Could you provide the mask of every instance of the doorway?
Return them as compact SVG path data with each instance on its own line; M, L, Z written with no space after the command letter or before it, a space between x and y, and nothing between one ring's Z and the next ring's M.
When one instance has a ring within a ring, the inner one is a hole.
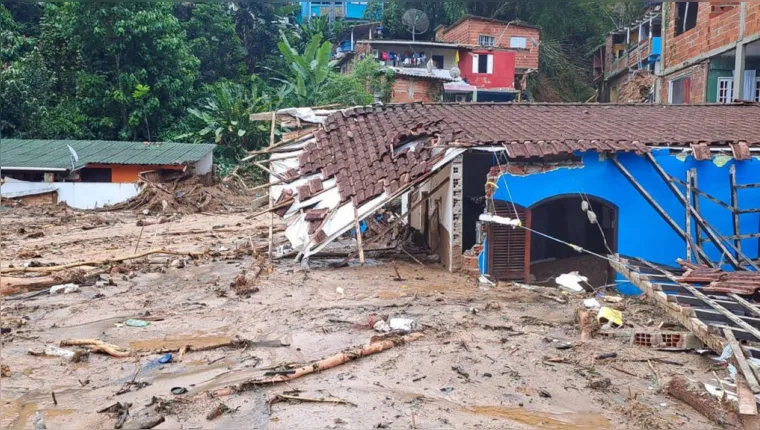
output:
M496 215L514 218L516 210L523 225L538 233L530 232L525 229L496 224L488 224L488 267L491 278L495 280L542 283L547 282L561 274L576 271L589 278L589 283L594 286L604 285L614 280L614 273L605 260L585 253L579 253L566 242L601 255L617 252L617 230L618 208L613 204L598 197L569 194L551 197L526 208L504 201L495 200L493 211ZM541 234L550 236L565 243L545 237Z

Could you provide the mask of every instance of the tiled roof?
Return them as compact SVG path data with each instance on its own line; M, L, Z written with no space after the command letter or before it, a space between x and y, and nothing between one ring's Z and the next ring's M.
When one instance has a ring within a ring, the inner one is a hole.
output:
M430 171L434 163L443 157L443 151L434 151L435 147L505 146L509 158L533 158L587 151L608 152L631 151L640 153L648 151L647 145L662 146L686 146L702 143L709 145L745 142L750 146L760 144L760 106L742 105L702 105L680 106L641 105L504 104L413 104L358 107L331 115L315 134L315 141L308 144L299 158L300 175L322 172L324 179L336 178L342 201L352 199L357 205L386 191L392 193ZM398 149L414 137L422 138L418 144ZM298 196L302 200L313 194L304 188L305 196Z
M88 164L171 165L180 165L199 161L216 147L212 144L191 144L171 142L155 143L112 141L49 140L1 139L0 144L0 162L3 169L13 168L33 168L59 170L72 168L72 156L67 146L71 146L79 158L78 162L74 162L74 168L81 168Z

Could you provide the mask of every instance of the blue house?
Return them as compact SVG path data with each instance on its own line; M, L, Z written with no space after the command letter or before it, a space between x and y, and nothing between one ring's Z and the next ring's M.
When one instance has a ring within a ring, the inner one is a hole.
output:
M332 19L363 20L365 12L368 6L368 2L316 1L311 2L301 2L301 20L305 20L315 16L326 16Z

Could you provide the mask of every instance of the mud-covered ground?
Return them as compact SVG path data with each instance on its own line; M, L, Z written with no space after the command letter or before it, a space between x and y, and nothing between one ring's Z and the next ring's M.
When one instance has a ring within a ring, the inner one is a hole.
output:
M2 302L3 327L13 328L2 336L2 364L9 367L10 375L1 379L2 428L32 428L35 412L39 410L49 428L113 428L116 415L95 412L116 402L131 403L130 413L159 410L166 420L156 428L431 428L715 428L713 424L691 408L660 392L662 382L675 373L708 382L712 360L693 353L663 352L631 345L626 339L596 339L582 344L574 315L582 298L572 298L564 305L538 293L509 286L482 287L471 277L408 261L395 262L403 281L399 281L390 263L370 259L365 265L332 270L324 261L313 261L309 272L287 258L263 271L256 281L257 292L239 297L230 285L243 269L250 269L252 257L229 252L246 245L266 242L267 215L250 221L246 213L186 215L179 220L140 229L133 213L69 213L63 222L61 211L13 210L2 212L2 266L22 265L31 261L63 263L133 254L142 229L138 252L156 248L190 251L217 250L216 256L197 259L156 255L132 263L124 273L111 274L115 286L83 286L79 293L40 296ZM211 395L217 390L261 375L265 368L286 363L308 363L366 343L377 333L365 326L377 316L413 318L425 336L419 340L327 370L284 383L222 397ZM134 351L125 359L97 353L76 364L61 358L27 354L70 339L96 338ZM664 318L656 309L635 299L625 300L624 318L639 329L654 329ZM237 338L253 342L248 347L222 347L188 352L167 365L157 362L164 354L148 352L173 345L213 346ZM340 399L352 404L288 402L269 403L276 394L300 391L302 397ZM209 421L206 415L222 402L229 411ZM148 327L134 327L123 324L129 318L151 320ZM141 388L116 395L130 381L149 383ZM597 355L616 351L617 358L596 360ZM657 357L682 364L676 365L644 360ZM171 394L173 387L186 387L187 394ZM184 267L172 267L171 260L183 259ZM43 231L44 237L26 238L33 231ZM570 342L570 349L556 348Z

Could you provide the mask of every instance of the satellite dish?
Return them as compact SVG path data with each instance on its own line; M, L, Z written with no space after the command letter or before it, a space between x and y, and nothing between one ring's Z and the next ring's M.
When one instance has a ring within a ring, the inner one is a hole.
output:
M461 70L456 66L455 66L450 69L450 74L452 78L457 79L461 76Z
M414 41L416 35L425 33L429 28L429 19L425 13L416 9L411 9L406 11L402 17L402 22L406 27L408 31L412 33L412 40Z

